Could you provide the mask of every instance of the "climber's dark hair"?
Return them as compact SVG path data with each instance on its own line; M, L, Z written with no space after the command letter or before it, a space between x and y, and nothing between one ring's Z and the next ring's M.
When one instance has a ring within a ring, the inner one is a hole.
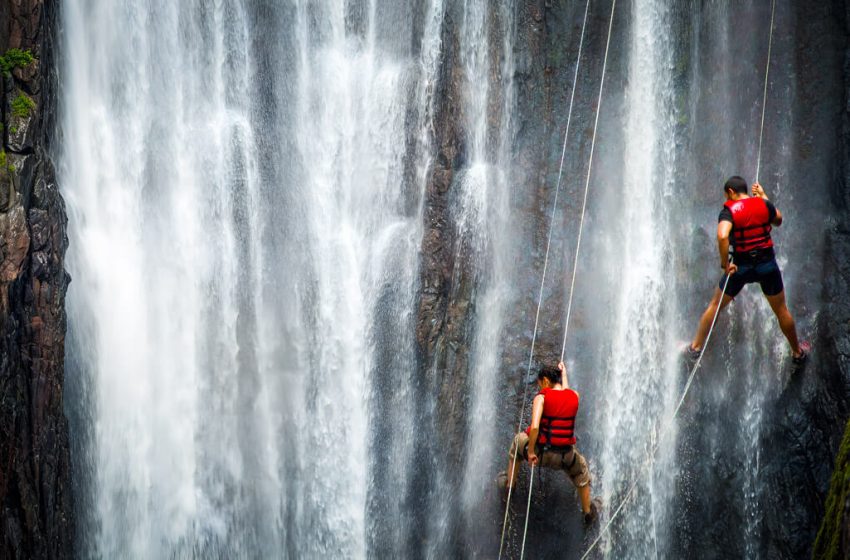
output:
M543 366L538 373L538 380L548 379L553 385L562 383L561 374L559 369L548 366Z
M748 190L748 185L745 179L739 176L733 176L728 179L724 185L724 191L731 190L737 193L742 194L747 194Z

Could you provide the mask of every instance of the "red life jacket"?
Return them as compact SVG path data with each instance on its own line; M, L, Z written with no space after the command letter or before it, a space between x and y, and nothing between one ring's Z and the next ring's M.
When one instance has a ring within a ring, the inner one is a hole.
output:
M579 395L571 389L557 390L549 388L540 389L539 394L544 396L543 414L540 423L538 444L559 447L573 445L577 442L574 433L575 425L575 419L579 405Z
M771 228L769 211L766 202L758 197L751 197L735 201L729 200L723 205L732 213L733 225L731 242L736 253L740 254L755 250L771 248L773 244L770 234Z

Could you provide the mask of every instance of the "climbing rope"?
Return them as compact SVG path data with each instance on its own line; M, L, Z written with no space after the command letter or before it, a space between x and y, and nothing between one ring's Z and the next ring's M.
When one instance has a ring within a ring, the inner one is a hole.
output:
M590 180L592 171L593 159L604 90L605 75L609 55L613 24L616 7L616 0L612 0L603 61L592 136L581 212L570 287L569 292L567 315L565 319L565 329L561 355L561 362L563 359L569 325L569 320L572 304L577 267L588 197ZM524 558L525 545L527 533L528 522L530 515L531 495L533 475L529 483L528 497L520 558L520 560ZM561 168L563 167L563 153L562 151ZM588 9L586 5L585 14L585 22ZM517 461L515 459L513 465L515 469ZM551 227L550 223L550 239L551 237ZM526 382L526 394L528 384Z
M565 325L560 360L563 361L565 354L565 350L570 321L574 290L577 272L578 260L582 237L583 227L586 211L597 131L601 109L602 97L610 43L613 21L617 0L613 0L611 10L603 64L595 118L586 177L578 232L569 291L567 310L565 318Z
M700 351L697 359L689 375L681 396L672 414L663 427L655 444L651 448L646 460L639 471L651 464L663 438L674 422L685 400L701 362L717 320L731 275L727 273L721 294L705 341ZM756 180L757 183L760 167L762 143L768 87L768 77L771 57L775 12L775 0L772 0L768 47L763 94L762 110L757 157ZM585 560L607 533L614 521L634 495L640 478L636 477L621 502L611 515L603 528L582 556L580 560Z
M697 359L690 373L681 396L672 414L661 430L660 435L655 444L651 449L646 460L641 467L640 471L652 463L656 452L667 431L671 427L683 404L698 369L716 323L731 274L727 274L718 304L713 317L705 342L700 351ZM640 478L636 477L619 505L611 515L603 528L582 556L581 560L585 559L597 545L634 494Z
M534 475L534 466L532 463L530 471L530 476L528 493L527 502L526 515L524 525L523 536L521 548L520 560L524 560L524 555L526 540L529 517L528 512L529 514L530 509L532 494L533 483ZM513 462L516 463L516 460Z
M759 178L763 134L768 88L768 82L772 45L772 40L774 23L775 7L775 0L772 0L771 9L771 15L768 48L767 59L763 90L763 97L758 148L757 155L757 166L755 176L755 182L758 182Z
M558 174L548 234L541 280L535 317L533 333L525 375L523 379L524 390L521 409L518 420L517 433L521 430L528 393L528 379L530 375L543 295L553 231L568 138L570 129L579 69L589 11L590 0L587 0L585 8L574 72L573 83L571 93ZM517 466L519 454L518 449L514 448L514 459L508 479L508 493L505 508L500 542L499 559L501 559L503 552L515 470ZM516 445L515 441L512 445Z

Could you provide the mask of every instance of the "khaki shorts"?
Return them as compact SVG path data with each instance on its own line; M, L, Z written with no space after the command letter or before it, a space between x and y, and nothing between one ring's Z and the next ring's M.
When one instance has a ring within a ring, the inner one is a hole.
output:
M577 488L587 486L591 481L589 470L585 459L573 445L572 450L565 453L548 451L539 456L540 465L547 468L565 471L568 475L573 483ZM529 440L528 435L524 432L520 432L515 437L509 453L510 458L514 459L516 455L515 450L520 449L522 458L527 460L527 447Z

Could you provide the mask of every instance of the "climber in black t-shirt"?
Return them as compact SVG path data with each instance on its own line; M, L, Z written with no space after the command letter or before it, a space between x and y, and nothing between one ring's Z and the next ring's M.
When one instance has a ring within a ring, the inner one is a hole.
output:
M752 197L747 192L747 183L742 177L734 176L724 184L726 202L720 213L717 234L721 268L725 271L711 301L701 318L695 335L686 352L691 360L696 360L706 339L718 305L722 309L728 305L747 283L758 282L778 320L781 329L790 344L794 364L802 364L807 356L805 349L798 340L795 322L786 304L782 275L775 258L774 247L770 234L771 228L782 224L782 214L768 199L761 185L756 182L752 187Z

